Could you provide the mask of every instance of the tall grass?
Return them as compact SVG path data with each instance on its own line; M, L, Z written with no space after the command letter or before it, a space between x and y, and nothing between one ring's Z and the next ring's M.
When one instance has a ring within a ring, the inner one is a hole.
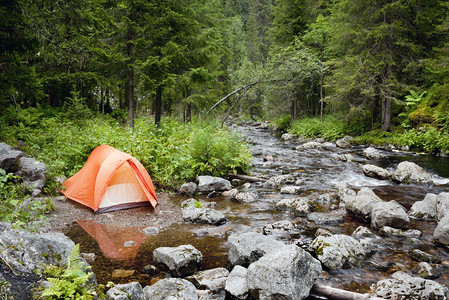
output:
M72 115L59 111L32 108L15 112L12 108L0 117L0 139L14 146L19 146L31 156L47 164L49 170L52 176L71 176L81 169L93 149L102 144L107 144L136 157L146 168L155 183L166 187L175 186L198 175L207 174L217 176L226 175L230 172L247 172L251 164L251 156L246 145L242 142L239 136L214 124L193 123L185 124L172 118L165 118L157 127L151 119L139 118L135 120L134 131L112 118L92 117L73 119Z

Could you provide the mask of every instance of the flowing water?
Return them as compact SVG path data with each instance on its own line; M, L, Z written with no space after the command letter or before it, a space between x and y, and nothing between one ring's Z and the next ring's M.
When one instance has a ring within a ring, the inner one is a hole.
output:
M82 252L97 254L92 266L99 282L105 283L111 280L117 283L138 281L147 286L152 280L168 276L158 265L156 274L148 275L143 270L143 266L152 264L152 251L158 247L191 244L203 253L202 269L221 267L227 267L227 250L225 244L228 234L254 231L262 232L263 226L282 220L290 220L298 226L298 231L290 234L276 235L275 237L286 242L306 246L313 240L315 232L318 228L327 228L333 232L350 235L360 225L370 226L345 216L344 223L311 221L306 218L294 217L291 212L274 210L274 206L279 200L298 196L281 194L276 190L266 190L261 183L253 183L250 187L238 188L243 192L255 192L258 197L256 202L245 204L234 203L223 197L208 199L204 196L197 196L202 202L213 201L217 203L217 209L224 213L229 221L221 226L215 226L183 223L173 225L156 235L146 236L141 233L141 228L128 228L107 226L90 221L79 221L71 226L66 234L76 243L80 244ZM386 201L395 200L408 209L417 201L422 200L427 193L449 192L449 158L394 151L382 151L388 158L373 160L363 159L363 148L340 149L335 146L320 149L294 150L299 144L281 141L277 136L266 129L254 127L238 127L238 131L251 142L251 148L254 158L252 176L268 178L275 175L292 174L302 181L302 192L299 196L314 200L316 204L316 214L330 215L338 205L335 195L339 184L345 183L355 190L365 187L371 187L379 197ZM361 267L323 272L323 282L332 286L356 292L368 292L372 284L389 276L397 270L408 270L417 263L407 254L414 249L420 249L441 258L442 263L437 266L442 276L435 280L449 287L449 248L433 245L431 239L437 223L412 219L410 228L420 230L423 234L419 240L411 241L401 237L392 237L377 239L375 247L377 251L364 262ZM431 186L401 185L364 176L361 165L368 162L394 171L398 163L405 160L417 163L432 173L435 185ZM351 154L356 158L354 162L345 162L335 159L339 154ZM115 270L127 270L131 272L125 276L119 275L112 279ZM186 197L172 196L171 201L179 205ZM134 241L133 246L123 247L126 241ZM273 160L266 161L268 156L272 156Z

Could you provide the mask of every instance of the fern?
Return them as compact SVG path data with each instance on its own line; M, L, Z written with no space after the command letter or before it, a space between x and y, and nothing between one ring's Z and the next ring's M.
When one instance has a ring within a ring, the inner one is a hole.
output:
M52 266L46 267L45 274L48 276L46 280L50 283L50 287L45 289L40 295L42 299L93 299L96 294L95 290L88 286L88 283L93 273L85 271L85 266L79 258L80 251L78 243L70 252L67 258L67 265L63 268Z

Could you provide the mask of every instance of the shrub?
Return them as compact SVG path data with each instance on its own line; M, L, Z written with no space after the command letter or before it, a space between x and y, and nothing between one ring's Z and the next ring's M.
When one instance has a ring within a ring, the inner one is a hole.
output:
M272 121L272 123L277 130L286 131L290 128L292 122L291 121L291 117L289 114L285 114L276 118Z
M291 133L298 136L303 136L308 138L315 137L322 137L328 140L334 140L343 137L346 133L346 124L334 117L326 116L322 124L319 117L310 118L310 117L294 121L289 131Z
M136 118L134 130L126 126L120 125L118 121L110 117L89 117L75 121L65 118L65 113L53 109L53 111L44 111L38 123L34 123L33 127L22 126L19 122L8 123L5 116L0 117L0 125L10 124L0 134L0 139L6 141L14 146L20 144L21 148L31 156L47 164L50 177L59 176L70 177L83 167L90 153L99 145L106 144L133 155L145 166L155 183L164 186L175 185L179 183L205 173L217 176L227 174L231 172L247 172L250 165L250 155L247 147L238 136L229 131L214 125L195 123L184 124L172 118L166 118L157 126L150 120L146 118ZM21 131L26 132L20 142L14 138ZM55 190L50 185L46 190Z

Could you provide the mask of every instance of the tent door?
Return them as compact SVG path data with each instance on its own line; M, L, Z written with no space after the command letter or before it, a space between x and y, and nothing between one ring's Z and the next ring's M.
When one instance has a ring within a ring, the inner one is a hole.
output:
M104 194L100 203L99 210L109 207L115 206L116 207L126 204L130 204L132 203L139 204L143 204L140 202L149 202L145 193L139 183L128 162L125 162L116 172L113 176Z

